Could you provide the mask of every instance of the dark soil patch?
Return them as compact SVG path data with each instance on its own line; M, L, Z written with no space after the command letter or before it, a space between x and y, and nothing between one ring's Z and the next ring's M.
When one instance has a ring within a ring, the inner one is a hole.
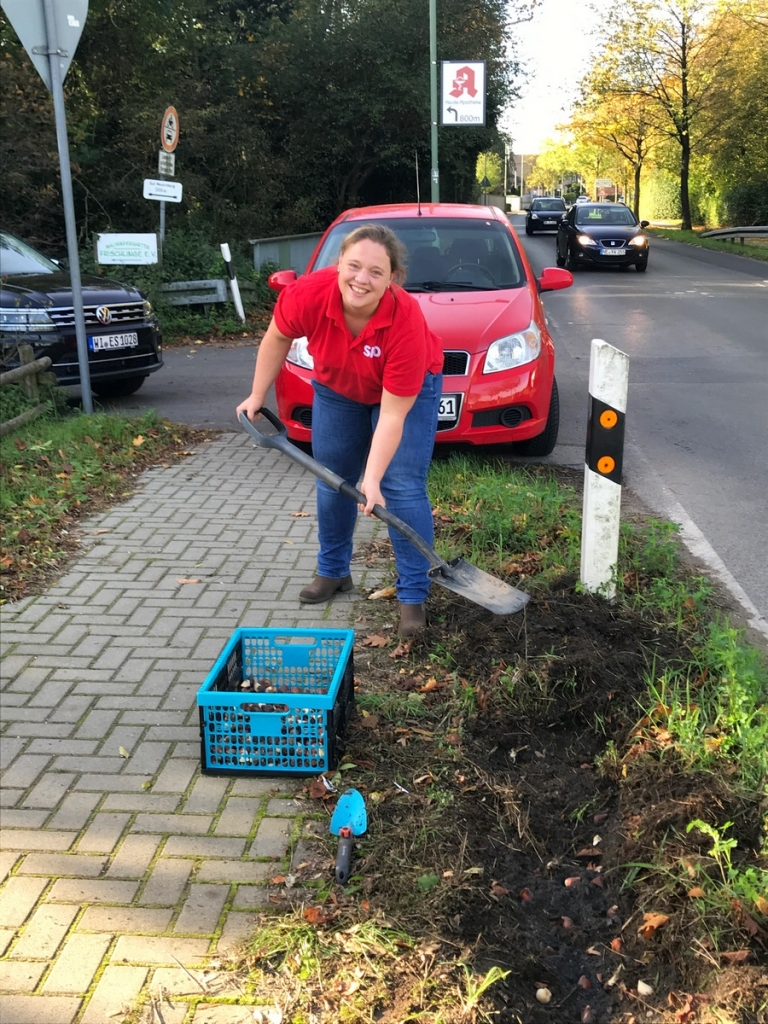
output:
M417 980L463 961L481 976L495 965L510 973L489 989L482 1004L500 1024L672 1022L682 1024L726 1021L741 1024L767 1021L766 934L751 934L735 914L719 944L736 955L737 966L714 953L686 890L685 858L695 858L710 848L684 832L696 817L717 825L733 820L740 850L754 857L761 840L755 803L738 799L713 776L697 776L634 739L653 666L692 658L679 634L596 598L575 593L574 580L564 579L546 601L533 601L519 617L499 618L443 591L430 597L428 635L401 646L391 634L394 612L373 612L355 656L361 709L351 727L347 756L364 774L350 773L368 798L369 831L360 845L358 867L368 908L400 923L424 942L373 1017L383 1024L421 1019ZM657 858L666 843L666 861L676 875L665 888L657 877L628 865ZM413 695L395 716L376 700L389 694ZM662 927L640 931L651 911L669 918ZM536 998L542 987L552 995L546 1004Z

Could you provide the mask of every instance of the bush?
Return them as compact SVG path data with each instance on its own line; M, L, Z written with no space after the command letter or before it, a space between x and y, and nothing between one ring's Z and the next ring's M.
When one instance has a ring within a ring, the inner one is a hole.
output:
M727 223L732 226L768 225L768 176L745 182L741 182L727 189L724 195L724 212Z
M668 173L660 170L653 175L644 185L641 194L641 216L646 219L675 221L681 219L680 192L679 179Z

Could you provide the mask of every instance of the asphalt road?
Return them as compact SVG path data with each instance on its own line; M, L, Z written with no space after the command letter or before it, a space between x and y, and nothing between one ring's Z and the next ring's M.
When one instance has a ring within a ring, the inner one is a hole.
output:
M555 457L562 461L572 446L584 451L591 339L601 338L630 356L624 480L657 514L680 524L687 545L730 589L754 627L768 636L768 264L662 240L653 240L647 274L614 270L578 271L572 289L545 296L545 306L557 349L557 374L561 398L561 433ZM523 217L511 217L536 272L555 263L555 234L525 236Z
M646 275L616 270L578 272L572 289L546 295L544 301L557 350L557 374L562 403L559 446L547 461L581 468L584 457L591 339L599 337L630 355L624 482L659 516L679 523L688 548L728 588L752 626L768 637L768 264L655 239ZM172 420L200 427L239 430L233 408L249 391L255 355L254 346L229 347L192 346L165 351L166 367L148 379L137 395L110 403L131 415L152 407ZM555 263L555 235L524 236L523 217L511 216L536 272Z

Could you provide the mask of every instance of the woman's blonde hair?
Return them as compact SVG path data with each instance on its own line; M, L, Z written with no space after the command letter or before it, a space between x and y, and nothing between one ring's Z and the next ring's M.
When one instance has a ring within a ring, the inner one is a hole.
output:
M341 243L339 254L340 258L350 247L363 240L370 240L383 246L390 260L391 270L394 280L401 285L406 279L407 259L407 249L390 227L374 223L367 223L356 228L345 236Z

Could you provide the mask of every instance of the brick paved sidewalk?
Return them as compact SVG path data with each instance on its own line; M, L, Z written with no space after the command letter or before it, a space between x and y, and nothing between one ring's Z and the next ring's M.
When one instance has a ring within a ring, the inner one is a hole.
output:
M226 434L175 466L147 471L132 499L82 526L83 555L46 594L0 608L2 631L0 898L0 1022L8 1024L118 1024L143 1002L144 1012L129 1019L168 1024L239 1024L254 1020L251 1008L217 1003L215 983L199 972L211 956L236 946L250 931L259 908L268 902L265 880L287 868L307 810L295 797L298 780L202 777L199 770L200 747L196 693L225 642L237 626L351 627L357 595L341 595L329 606L299 606L298 592L315 570L314 478L277 453L256 449L246 436ZM376 587L382 581L365 568L352 570L357 583ZM361 518L356 544L373 536L378 524Z

